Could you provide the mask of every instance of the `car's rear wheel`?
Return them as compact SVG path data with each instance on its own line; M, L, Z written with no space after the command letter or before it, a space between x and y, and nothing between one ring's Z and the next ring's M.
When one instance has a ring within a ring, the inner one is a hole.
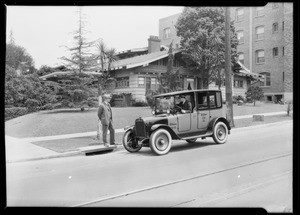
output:
M213 134L212 136L215 142L216 143L218 144L222 144L226 142L228 137L228 130L227 126L222 122L220 121L216 123L213 129Z
M170 151L172 142L172 138L170 134L167 130L163 129L158 129L151 134L149 144L150 142L150 147L153 152L159 155L163 155L168 153Z
M189 143L193 143L196 142L197 138L192 138L194 139L189 139L185 140Z
M133 130L127 130L124 135L123 138L123 145L124 147L127 151L132 153L133 152L138 152L142 147L142 145L137 145L139 144L135 141L133 132L131 131Z

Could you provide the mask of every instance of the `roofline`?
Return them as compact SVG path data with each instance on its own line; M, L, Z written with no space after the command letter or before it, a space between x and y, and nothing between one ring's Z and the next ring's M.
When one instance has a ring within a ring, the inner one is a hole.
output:
M196 92L205 92L203 91L210 92L220 91L222 90L212 89L199 89L195 90L187 90L177 91L166 93L155 95L153 96L154 98L164 96L169 96L181 94L184 94Z
M159 60L168 56L169 54L170 53L165 53L167 54L164 54L155 58L145 61L133 64L129 64L125 66L119 67L112 67L111 70L126 69L134 68L139 66L143 66L144 67L150 65L148 64L157 60ZM180 50L175 50L174 49L173 54L176 54L182 51Z

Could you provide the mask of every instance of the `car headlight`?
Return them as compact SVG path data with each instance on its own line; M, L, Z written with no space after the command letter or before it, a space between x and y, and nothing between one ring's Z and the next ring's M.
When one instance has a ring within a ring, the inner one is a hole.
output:
M152 110L152 114L155 115L155 110Z
M167 109L167 114L170 114L170 109Z

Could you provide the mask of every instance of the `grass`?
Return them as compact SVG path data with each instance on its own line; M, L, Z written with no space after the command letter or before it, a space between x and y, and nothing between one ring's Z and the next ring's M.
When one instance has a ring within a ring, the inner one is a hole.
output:
M93 108L83 112L78 109L76 110L60 110L42 111L22 116L5 122L5 134L10 136L19 138L58 135L64 134L88 132L95 131L97 127L97 109ZM122 107L118 108L114 108L112 108L113 114L114 126L116 129L123 128L128 125L132 125L135 119L141 116L152 116L150 107ZM241 106L233 105L234 112L234 116L271 112L286 111L288 105L282 105L258 102L255 107L253 104L245 104Z
M34 137L57 135L87 132L95 131L97 127L97 109L93 108L82 112L78 109L42 111L22 116L5 122L5 134L10 136L19 138ZM115 129L125 128L125 126L134 124L135 119L141 116L152 116L150 107L113 107L113 122ZM95 143L94 136L86 137L67 139L44 141L33 143L39 146L53 150L57 152L64 152L77 150L79 147L83 147ZM248 115L261 113L285 111L287 110L287 105L282 105L269 103L257 102L255 107L253 104L245 104L241 106L233 105L234 116ZM292 117L285 116L273 116L265 117L264 122L252 122L252 119L245 119L235 120L235 127L243 127L266 123L276 122L286 120L291 120ZM122 141L122 133L116 133L116 142L121 143Z
M45 141L36 142L33 144L58 152L65 152L76 151L79 147L83 147L88 146L92 144L97 144L97 141L93 138L96 138L92 136L90 137L85 137L66 139L57 140ZM234 122L235 124L235 128L246 127L250 126L263 124L290 120L294 119L290 116L284 115L278 115L276 116L270 116L264 117L264 121L259 121L253 122L252 118L235 120ZM116 134L115 138L117 143L121 144L122 142L123 133L116 133ZM122 150L123 146L119 146L117 150Z

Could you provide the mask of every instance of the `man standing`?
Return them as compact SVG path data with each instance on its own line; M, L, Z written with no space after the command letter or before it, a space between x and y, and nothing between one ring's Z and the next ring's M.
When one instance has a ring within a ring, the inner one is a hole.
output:
M113 127L112 120L112 111L109 103L111 98L109 94L104 94L103 97L103 102L99 105L98 112L98 117L101 122L102 126L102 132L103 142L104 146L108 147L109 145L107 141L107 135L108 129L110 132L110 145L115 145L115 131Z

